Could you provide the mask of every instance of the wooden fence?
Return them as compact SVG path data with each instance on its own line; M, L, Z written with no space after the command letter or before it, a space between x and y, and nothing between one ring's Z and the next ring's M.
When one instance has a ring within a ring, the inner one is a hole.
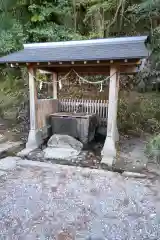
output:
M76 100L70 99L62 99L58 101L60 102L59 106L59 111L64 112L83 112L89 114L96 114L99 118L101 126L102 125L106 126L107 122L108 106L108 101L106 100L84 100L74 99Z

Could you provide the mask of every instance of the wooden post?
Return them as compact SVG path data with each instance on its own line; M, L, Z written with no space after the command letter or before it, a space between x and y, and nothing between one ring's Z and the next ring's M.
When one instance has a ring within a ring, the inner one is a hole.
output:
M58 77L57 73L54 72L52 75L53 83L53 99L57 99L57 94L58 96L57 89L57 83Z
M28 67L29 77L29 88L30 106L30 130L28 138L28 143L27 141L26 148L28 148L33 149L38 147L37 130L37 116L36 111L37 99L37 95L35 81L35 72L33 68L31 66L29 69Z
M32 130L36 130L37 126L36 115L36 110L37 96L35 82L35 72L32 67L31 69L30 67L29 72L29 87L30 103L30 129Z
M118 98L119 78L119 72L117 67L115 66L117 65L111 65L110 70L110 75L109 94L108 112L107 127L107 135L103 149L101 155L102 153L102 162L108 165L108 166L112 166L114 159L116 156L116 148L115 144L116 140L117 118L117 110Z
M117 110L118 106L118 101L119 87L120 76L120 72L118 70L117 72L116 87L116 96L117 94L116 98L116 102L117 100L116 105L116 112L115 110L116 114L116 118L114 119L116 119L115 126L115 133L114 131L115 142L118 142L119 140L119 135L117 123L117 116L118 108Z

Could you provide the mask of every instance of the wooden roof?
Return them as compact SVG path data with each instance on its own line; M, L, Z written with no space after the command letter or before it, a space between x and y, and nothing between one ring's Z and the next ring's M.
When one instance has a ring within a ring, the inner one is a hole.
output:
M47 43L41 43L25 44L23 50L16 52L0 58L0 64L9 63L44 63L49 62L53 63L75 61L73 62L88 61L96 61L112 60L135 59L140 59L148 57L148 52L145 46L145 42L147 38L146 36L139 36L137 37L127 37L113 38L103 39L87 40L75 41Z

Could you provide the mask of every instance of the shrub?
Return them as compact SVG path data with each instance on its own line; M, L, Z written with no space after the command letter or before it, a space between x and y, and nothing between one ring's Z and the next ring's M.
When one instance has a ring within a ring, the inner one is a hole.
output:
M127 93L121 92L119 100L118 117L118 123L120 131L126 133L131 132L140 135L144 132L149 133L158 133L160 130L160 94L158 93L141 93L133 92L134 91Z
M147 143L146 147L145 152L148 156L149 157L155 159L157 161L159 161L160 159L160 134L159 134L155 136Z

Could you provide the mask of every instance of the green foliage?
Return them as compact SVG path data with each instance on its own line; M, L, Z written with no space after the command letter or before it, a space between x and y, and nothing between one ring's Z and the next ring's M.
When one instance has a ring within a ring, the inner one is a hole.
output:
M160 158L160 134L157 135L150 139L151 140L147 143L146 147L145 152L148 156L149 157L154 159L159 162Z
M48 0L42 1L36 0L32 1L24 0L15 0L11 1L7 0L2 0L0 4L0 19L1 17L0 26L0 47L3 46L1 54L7 53L21 47L22 43L29 41L30 42L34 41L38 42L43 41L57 41L74 39L95 38L99 37L144 34L145 34L151 30L157 41L157 33L159 37L158 25L159 21L160 5L159 0L79 0L72 1L68 0L60 0L54 1ZM155 55L155 49L152 55Z
M119 106L118 117L119 127L121 131L127 133L131 132L137 135L141 135L145 132L150 133L158 133L160 130L160 98L159 94L153 93L148 93L142 94L134 92L129 93L125 94L122 91L119 102Z
M157 77L157 71L159 76L160 66L160 17L159 19L160 13L160 1L158 0L143 0L142 3L134 5L132 12L137 16L139 24L140 23L145 23L145 27L148 23L148 32L150 32L149 36L150 36L149 40L149 44L147 44L147 46L149 49L151 53L150 58L150 72L152 72L152 76L155 75L153 76ZM148 75L148 79L150 76L151 75Z
M72 38L72 31L68 29L67 29L63 26L61 26L51 22L51 23L42 24L36 27L29 30L28 32L32 37L33 41L37 42L54 41L58 41L71 40Z
M52 3L45 2L41 5L39 5L33 4L28 7L28 9L31 13L32 14L31 17L31 22L38 22L36 23L40 22L49 21L53 20L58 22L58 15L59 17L62 13L58 7L57 7Z
M9 53L16 50L21 48L22 46L22 42L25 42L26 38L24 34L22 25L20 23L13 20L12 22L12 26L6 29L1 29L0 34L0 54L3 55L7 53Z
M28 97L28 88L25 81L27 76L26 73L27 73L25 69L22 69L21 72L19 70L4 68L3 70L3 74L1 74L0 89L0 115L1 119L2 117L7 120L9 119L13 121L16 121L18 116L19 108L24 101L27 101Z
M134 11L139 17L139 18L143 19L147 17L146 16L150 18L151 20L154 17L159 17L160 9L160 1L158 0L144 0L139 4L137 4L133 6ZM149 17L148 15L149 13Z

